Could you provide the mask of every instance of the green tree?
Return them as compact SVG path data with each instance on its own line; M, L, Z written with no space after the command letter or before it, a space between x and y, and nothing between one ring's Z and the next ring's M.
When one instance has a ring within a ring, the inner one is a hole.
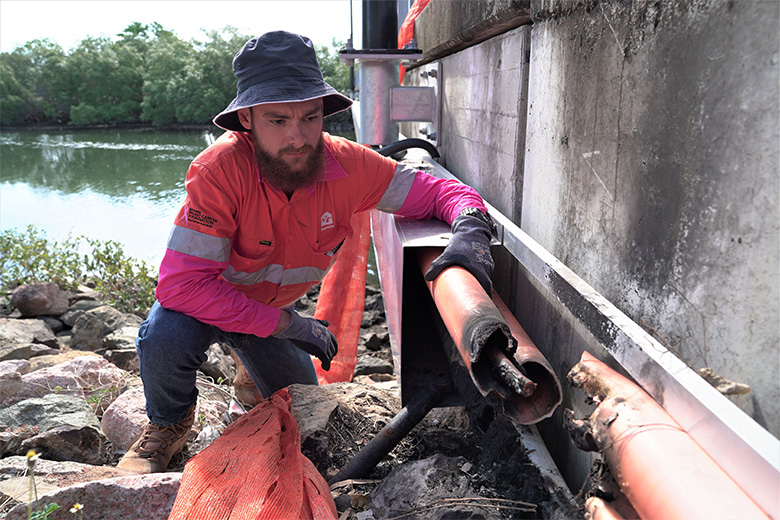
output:
M168 31L159 31L156 38L151 42L146 59L146 65L143 78L143 95L141 120L149 122L156 126L165 126L177 122L176 115L176 108L178 103L177 78L183 77L188 66L195 52L192 45L181 40Z
M45 123L83 125L123 124L144 121L159 126L181 123L206 124L235 97L235 78L232 71L232 59L235 53L249 38L230 26L220 31L205 32L205 42L184 42L157 23L147 25L133 21L113 41L109 38L85 38L70 54L65 54L59 46L47 40L34 40L10 53L0 53L0 125ZM315 46L325 80L344 94L349 90L349 68L338 60L338 50L344 44L334 39L331 46Z
M35 112L33 94L33 92L24 85L16 75L8 55L4 52L0 57L0 124L7 125L21 124L27 122L30 115Z
M331 43L331 47L315 45L317 57L324 79L328 83L341 93L347 94L351 88L350 81L350 71L348 66L340 61L338 51L345 46L343 41L339 41L334 38Z
M68 61L69 77L75 90L72 95L72 105L70 115L70 123L76 125L111 124L137 122L141 112L143 59L127 41L112 43L108 38L86 38L71 54Z
M249 38L239 34L235 28L228 27L221 31L211 31L206 33L209 39L206 43L196 47L196 51L191 57L182 75L173 80L174 85L177 120L182 123L205 123L209 121L227 106L236 94L235 78L232 71L232 59L236 52Z
M33 40L9 53L0 54L3 72L0 82L0 99L2 99L2 123L9 124L38 123L51 121L56 122L62 121L67 109L59 103L57 95L57 81L61 74L65 56L60 46L46 39L41 40Z

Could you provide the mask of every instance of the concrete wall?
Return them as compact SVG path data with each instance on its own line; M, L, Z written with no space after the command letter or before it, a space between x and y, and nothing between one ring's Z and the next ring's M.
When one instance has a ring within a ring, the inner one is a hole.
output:
M725 378L752 386L751 400L740 404L776 436L780 434L778 359L778 227L779 110L778 105L778 2L725 2L697 3L681 1L650 4L600 3L591 10L564 11L559 4L539 2L533 27L522 228L696 370L707 366Z
M449 170L478 189L486 199L695 370L708 367L727 379L750 385L751 393L733 400L776 437L780 435L779 277L780 66L780 1L698 1L679 0L620 2L535 1L530 3L476 0L458 23L453 22L459 2L432 0L415 27L415 35L428 60L441 62L442 122L439 145ZM549 301L509 258L498 258L497 286L562 377L576 363L583 348L595 348L576 323L562 318L555 301ZM558 414L541 428L557 461L582 456L570 451L564 439L551 439L561 431ZM488 31L484 20L500 20L501 34ZM563 405L578 409L577 396L567 395ZM566 475L573 480L584 478L581 468ZM401 130L414 137L414 127L406 124Z

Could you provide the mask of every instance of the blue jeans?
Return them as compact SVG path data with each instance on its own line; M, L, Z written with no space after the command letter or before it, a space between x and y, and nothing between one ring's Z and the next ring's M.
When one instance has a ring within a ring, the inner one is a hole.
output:
M199 394L196 385L196 372L206 360L208 347L217 341L228 344L235 352L248 371L261 394L267 398L276 391L293 383L318 384L317 376L310 355L295 347L290 341L271 337L264 338L248 334L225 332L215 326L206 324L182 313L166 309L156 302L140 328L136 342L137 350L140 360L140 371L145 393L147 415L152 423L161 426L177 424L182 421Z

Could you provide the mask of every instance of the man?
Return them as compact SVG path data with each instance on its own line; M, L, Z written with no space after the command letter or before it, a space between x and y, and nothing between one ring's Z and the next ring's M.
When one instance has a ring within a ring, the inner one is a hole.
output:
M237 96L213 122L228 132L193 160L186 177L186 199L176 218L160 268L157 301L140 328L137 341L149 425L117 466L137 473L164 472L173 455L181 451L192 424L197 394L195 373L206 359L206 349L217 340L229 344L264 397L293 383L318 384L311 355L318 357L327 371L338 343L325 322L297 314L292 305L312 286L321 281L346 238L352 234L350 219L356 213L376 208L414 218L438 218L453 225L453 239L425 276L432 281L447 265L460 264L474 274L489 292L491 288L490 223L483 201L473 189L455 181L439 179L382 156L365 147L322 132L322 118L349 108L351 101L324 82L310 39L282 31L251 39L234 57L233 67L237 80Z

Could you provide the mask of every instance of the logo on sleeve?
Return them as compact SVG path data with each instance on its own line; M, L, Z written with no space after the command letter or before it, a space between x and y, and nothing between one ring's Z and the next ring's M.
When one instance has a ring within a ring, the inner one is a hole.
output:
M321 231L323 231L334 227L333 217L331 213L326 211L322 214L320 219L321 227Z
M185 220L185 225L198 224L210 228L217 223L217 219L208 215L204 214L200 211L185 205L183 216L178 220Z

